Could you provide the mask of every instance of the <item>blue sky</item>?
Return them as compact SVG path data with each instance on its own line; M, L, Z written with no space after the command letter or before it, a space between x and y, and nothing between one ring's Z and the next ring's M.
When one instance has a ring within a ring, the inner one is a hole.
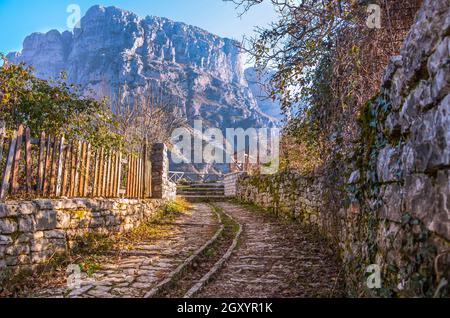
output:
M64 30L68 29L66 21L70 14L65 11L70 4L76 4L80 6L82 15L94 4L106 5L112 5L132 11L143 17L149 15L161 16L201 27L215 34L240 40L243 35L252 35L255 26L267 25L275 17L272 8L269 4L258 5L240 19L234 4L220 0L33 0L0 0L0 52L7 53L13 51L21 50L23 39L33 32L46 32L52 29Z

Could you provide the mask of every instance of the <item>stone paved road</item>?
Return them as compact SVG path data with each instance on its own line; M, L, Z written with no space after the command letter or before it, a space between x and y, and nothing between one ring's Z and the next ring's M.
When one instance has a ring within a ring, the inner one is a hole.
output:
M297 225L284 223L276 219L231 203L217 203L221 208L243 226L243 231L239 245L223 268L218 272L213 281L200 292L199 297L249 298L284 297L335 297L344 295L342 285L339 276L340 268L334 252L312 234L304 231ZM208 241L219 227L210 207L205 204L197 204L191 216L186 215L174 222L168 237L137 244L134 249L121 256L103 264L101 269L90 278L83 276L81 288L76 290L68 290L61 286L57 286L43 290L31 296L41 297L97 298L120 297L142 298L150 290L166 278L168 274Z
M314 297L335 297L343 295L343 286L338 278L340 270L339 264L332 250L313 236L300 230L298 225L289 225L231 203L219 203L221 207L238 222L243 225L243 234L240 244L231 258L213 282L200 293L199 297L249 298Z
M214 235L218 227L217 221L210 207L204 204L197 204L190 215L185 215L173 223L169 239L165 238L147 242L141 242L134 247L134 249L122 255L120 259L112 258L110 262L103 263L100 269L90 278L83 274L81 289L67 290L63 287L57 286L37 292L33 297L57 297L80 298L111 298L124 297L141 298L161 281L180 264L201 247Z

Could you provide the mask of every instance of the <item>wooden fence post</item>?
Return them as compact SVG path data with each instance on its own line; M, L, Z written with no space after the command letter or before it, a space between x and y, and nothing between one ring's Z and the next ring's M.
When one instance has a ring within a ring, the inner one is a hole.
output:
M139 178L138 189L138 193L139 199L142 199L143 195L143 162L142 155L140 155L139 158Z
M51 149L52 139L49 135L47 139L46 151L46 155L44 172L43 179L43 196L45 196L48 194L49 188L50 169L51 167Z
M30 130L27 126L25 134L25 142L26 168L26 181L27 191L28 195L30 195L32 191L32 167L31 146L31 135Z
M79 191L79 187L81 178L81 174L82 148L82 143L78 141L75 143L77 144L76 151L76 157L75 174L75 178L74 191L73 195L74 197L78 197L80 195Z
M97 196L102 197L104 193L103 192L104 179L105 169L105 152L104 148L101 148L100 158L99 167L99 174L98 187L98 191Z
M16 146L14 158L12 176L12 193L13 195L17 193L19 189L19 179L21 152L22 142L23 144L24 126L20 125L18 129Z
M5 199L10 187L10 180L11 172L13 164L17 140L17 131L14 131L12 139L10 144L9 151L3 176L2 184L0 192L0 201L3 201Z
M56 195L57 172L58 156L58 151L60 147L60 141L61 140L56 137L54 137L52 156L51 163L50 187L49 196L51 197L55 197Z
M116 183L117 165L117 153L115 152L113 152L111 168L111 177L110 181L109 190L110 197L115 197L115 187Z
M86 147L87 147L86 152L86 160L85 173L84 186L84 190L83 197L87 197L89 190L90 171L91 157L91 145L88 143Z
M56 187L56 197L60 197L62 192L63 177L64 163L64 146L65 140L63 136L61 136L59 141L57 165Z
M78 191L78 196L83 196L84 194L84 190L86 174L86 143L82 141L81 146L81 151L79 159L79 165L78 163L79 168L79 172Z
M132 156L131 163L131 197L134 198L135 196L135 189L136 171L136 161L134 156Z
M72 140L71 149L71 154L70 173L70 179L69 192L69 196L72 197L75 195L76 174L77 156L76 150L77 150L76 142Z
M128 158L127 167L127 175L126 192L126 197L129 197L130 195L130 186L131 166L131 157L129 154Z
M42 195L43 193L44 178L45 168L45 144L46 136L44 132L42 132L41 135L40 139L39 156L38 179L37 183L38 185L38 195Z
M65 149L64 152L64 164L63 162L64 167L62 183L61 195L65 197L69 196L68 186L70 181L70 173L71 165L70 167L71 157L71 145L68 144Z
M112 157L112 153L110 149L108 152L107 169L106 180L105 193L105 197L110 197L110 193L111 175L111 171Z
M108 169L108 151L105 151L104 154L103 170L102 179L102 188L101 195L102 197L106 197L107 191L107 187Z
M116 197L119 198L120 196L121 185L122 171L122 154L123 153L119 152L118 157L118 169L117 173L116 190Z
M100 154L99 150L96 150L95 152L94 161L95 159L94 170L94 178L93 182L92 193L91 192L92 197L97 197L98 193L98 186L99 168L99 154Z

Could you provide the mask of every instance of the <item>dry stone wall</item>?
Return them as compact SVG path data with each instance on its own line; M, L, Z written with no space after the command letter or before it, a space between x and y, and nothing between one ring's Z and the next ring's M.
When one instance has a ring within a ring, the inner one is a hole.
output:
M152 156L152 193L153 199L139 200L124 199L86 198L39 199L30 201L9 201L5 203L0 203L0 277L23 270L33 270L40 265L46 263L51 256L67 253L74 248L79 240L91 233L105 235L128 232L153 217L166 202L176 197L176 186L168 180L168 162L167 149L164 144L158 144L153 147Z
M53 255L66 253L76 246L78 240L91 233L106 235L126 232L136 227L153 216L164 203L164 200L95 199L74 199L46 200L42 199L32 201L8 202L0 205L0 273L5 274L12 271L33 269L39 265L45 263Z
M237 173L231 173L224 176L224 193L226 197L235 197L237 193L237 180L245 173L239 172L235 172Z
M306 176L290 172L269 176L242 177L238 183L238 196L241 200L258 204L279 214L316 227L336 243L345 266L348 291L351 296L448 296L450 277L450 59L450 6L448 0L425 0L413 26L403 45L400 55L392 58L385 73L379 95L368 103L361 115L361 141L355 146L354 157L349 159L348 167L341 167L341 171L354 171L348 175L341 175L347 182L345 189L333 189L327 179L331 174L325 170ZM382 280L381 288L368 289L366 269L371 264L379 266Z

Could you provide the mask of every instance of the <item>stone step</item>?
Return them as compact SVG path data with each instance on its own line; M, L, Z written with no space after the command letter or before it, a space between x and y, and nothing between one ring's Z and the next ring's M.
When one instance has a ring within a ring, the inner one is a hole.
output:
M222 192L226 189L222 188L207 188L203 189L191 188L177 188L177 191L186 191L190 192L192 191L200 193L211 192L218 192L216 191Z
M214 189L218 188L223 189L225 185L221 184L191 184L189 185L181 185L177 186L177 188L182 189L188 188L199 189L209 189L214 188Z
M231 200L223 195L221 195L219 196L179 196L185 199L187 201L191 203L214 202L222 202Z
M177 195L184 196L202 196L206 197L211 196L224 196L224 191L220 192L216 192L200 193L194 191L192 192L177 192Z

